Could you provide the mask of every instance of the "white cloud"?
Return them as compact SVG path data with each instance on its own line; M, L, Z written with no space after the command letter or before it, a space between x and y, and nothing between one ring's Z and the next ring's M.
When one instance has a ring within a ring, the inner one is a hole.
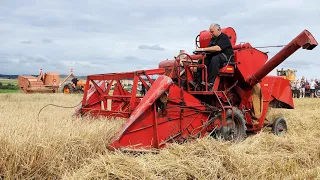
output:
M207 0L202 1L194 0L187 1L181 0L174 1L166 0L156 1L138 0L134 1L120 0L101 1L95 0L84 2L74 0L66 1L61 0L49 1L31 0L27 2L12 0L5 0L0 2L0 55L1 64L0 69L1 74L37 74L41 67L45 70L59 72L65 74L73 67L79 75L115 72L131 71L146 68L156 68L161 60L170 59L177 55L180 49L184 49L191 54L194 49L194 39L201 30L206 29L212 23L220 23L223 27L230 26L235 28L239 42L249 42L254 46L260 46L286 44L304 29L308 29L316 38L320 38L320 26L317 22L320 17L320 2L316 0L305 1L295 0L247 0L241 1L221 0L217 1ZM298 76L316 76L320 62L316 61L320 54L317 46L313 51L299 50L285 61L281 66L287 68L298 68ZM268 48L262 50L270 52L270 57L280 50L279 48ZM151 49L158 49L162 51L156 51Z

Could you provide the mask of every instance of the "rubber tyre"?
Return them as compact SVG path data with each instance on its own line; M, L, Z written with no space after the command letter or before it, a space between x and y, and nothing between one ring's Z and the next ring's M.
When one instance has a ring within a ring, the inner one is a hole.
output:
M227 110L226 117L227 123L233 123L233 126L231 130L229 127L221 127L221 129L217 132L216 137L220 138L227 141L238 142L239 142L245 139L247 135L246 132L247 128L246 126L246 122L243 113L238 109L234 107L233 106L234 114L234 121L232 121L232 111L231 109Z
M315 97L319 98L320 96L320 89L315 89L315 95L314 93Z
M285 133L286 131L287 133L287 124L285 120L286 119L281 118L283 117L279 117L275 119L272 125L272 133L278 136Z
M65 94L70 94L74 93L75 89L74 90L73 86L69 83L67 84L63 87L62 92Z

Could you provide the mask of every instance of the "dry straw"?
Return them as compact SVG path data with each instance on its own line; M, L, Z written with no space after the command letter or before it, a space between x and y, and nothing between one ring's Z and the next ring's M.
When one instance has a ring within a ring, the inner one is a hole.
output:
M220 142L214 139L199 139L182 145L172 144L168 148L161 150L159 154L143 154L139 155L120 152L109 152L105 146L125 121L118 119L111 121L104 119L78 119L71 117L75 109L66 109L55 107L48 107L41 112L39 122L37 118L38 111L44 106L51 103L66 106L75 106L81 99L81 95L45 94L1 94L0 100L0 178L11 179L320 179L320 145L319 141L320 133L320 99L295 99L296 110L272 109L269 115L270 120L280 115L287 119L289 131L286 135L279 137L272 135L266 128L262 133L250 136L240 144L232 144L225 142Z

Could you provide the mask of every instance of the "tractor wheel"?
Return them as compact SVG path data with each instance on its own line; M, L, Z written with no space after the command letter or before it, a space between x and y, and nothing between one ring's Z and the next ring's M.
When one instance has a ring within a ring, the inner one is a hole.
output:
M320 89L315 89L315 97L319 98L320 96Z
M281 117L279 117L275 119L272 125L272 133L278 136L285 133L287 130L287 124L285 120Z
M64 94L70 94L74 93L74 89L72 85L69 83L65 85L62 90Z
M226 117L227 125L229 125L230 126L222 127L220 129L216 134L218 138L223 139L229 141L235 142L239 142L246 138L246 129L247 131L246 123L243 113L238 109L237 108L233 108L234 112L234 120L232 120L232 111L231 109L227 110Z

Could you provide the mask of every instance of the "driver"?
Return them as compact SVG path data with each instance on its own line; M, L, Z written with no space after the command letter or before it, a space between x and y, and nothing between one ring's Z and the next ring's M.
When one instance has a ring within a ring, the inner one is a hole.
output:
M79 81L75 76L71 81L73 83L74 89L77 85L78 80Z
M210 33L211 31L212 37L209 44L206 48L198 48L194 51L201 52L205 52L209 53L204 60L204 64L207 66L208 74L208 87L209 91L211 91L216 77L218 75L219 69L223 67L227 62L233 62L234 60L233 58L234 54L231 43L229 38L225 33L221 32L221 28L219 24L211 24L209 28ZM203 85L205 85L204 82L201 82L201 68L198 68L196 75L196 80L202 84ZM191 82L192 85L195 85L195 82ZM198 63L202 63L201 59Z

